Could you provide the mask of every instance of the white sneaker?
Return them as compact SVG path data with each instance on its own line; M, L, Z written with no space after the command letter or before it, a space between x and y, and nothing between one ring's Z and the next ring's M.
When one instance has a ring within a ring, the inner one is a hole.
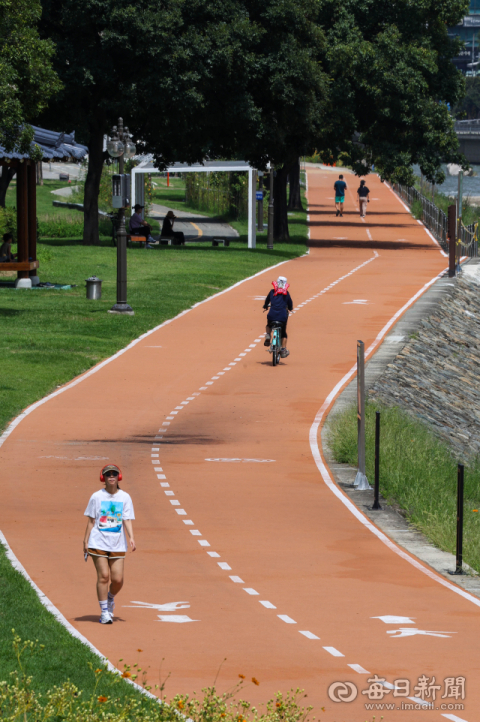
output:
M115 599L110 600L110 598L108 598L108 612L112 618L112 620L113 620L115 604Z
M112 624L112 618L109 612L107 611L102 611L101 614L99 621L102 624Z

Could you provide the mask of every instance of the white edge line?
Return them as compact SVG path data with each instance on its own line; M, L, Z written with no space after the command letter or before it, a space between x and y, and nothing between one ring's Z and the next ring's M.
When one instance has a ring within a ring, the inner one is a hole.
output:
M336 385L327 397L317 414L309 432L309 441L312 455L319 470L324 482L337 497L362 524L374 534L392 551L430 578L476 605L480 608L480 600L462 589L452 584L403 550L381 531L359 510L342 490L334 483L324 462L319 449L317 436L319 427L328 408L346 384L356 374L356 364ZM434 283L441 278L444 271L427 283L393 316L379 333L374 341L365 352L365 357L369 356L382 340L389 329L403 313L410 306Z
M14 569L21 574L35 591L41 603L69 633L92 651L97 656L101 659L102 663L106 665L110 671L120 675L120 671L85 637L72 625L41 590L31 578L10 547L3 533L0 530L0 543L4 546L6 555ZM164 705L163 701L130 679L126 678L125 680L143 694L154 700Z
M424 229L432 240L438 246L441 253L444 257L448 257L447 253L445 253L438 242L433 235L425 225L420 221L416 219L419 224L422 225ZM401 204L409 214L411 214L411 210L403 201L397 194L389 184L385 180L384 184L388 188Z
M224 290L207 298L202 301L195 304L181 312L176 316L163 322L157 326L151 329L132 341L128 345L61 388L55 391L29 406L20 413L8 426L0 436L0 449L9 436L24 418L40 406L73 387L92 375L136 345L141 341L160 329L165 326L180 318L194 309L228 292L244 283L295 259L290 259L274 265L236 283ZM298 258L306 256L309 252L297 257Z

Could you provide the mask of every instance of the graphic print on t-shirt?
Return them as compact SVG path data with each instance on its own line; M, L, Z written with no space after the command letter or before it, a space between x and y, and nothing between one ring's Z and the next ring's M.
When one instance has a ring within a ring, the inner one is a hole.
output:
M101 501L100 512L100 516L98 524L99 529L104 532L111 532L118 533L122 531L123 502L111 501Z

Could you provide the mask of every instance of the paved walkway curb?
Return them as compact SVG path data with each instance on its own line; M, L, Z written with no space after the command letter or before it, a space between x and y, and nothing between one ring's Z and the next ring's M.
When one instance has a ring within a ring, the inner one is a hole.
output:
M353 485L357 469L347 464L341 464L336 461L329 445L329 430L331 421L348 407L356 403L357 383L355 378L337 398L322 429L321 438L323 453L335 481L363 513L397 544L430 566L449 581L453 582L470 593L480 598L480 577L472 570L471 574L452 577L449 572L455 570L455 556L436 547L403 516L398 510L381 497L382 511L372 511L373 491L357 491ZM422 320L430 314L444 297L452 294L455 284L455 279L450 279L445 275L429 288L392 328L377 352L365 365L365 381L366 391L372 387L387 367L402 349L409 337L420 325ZM469 566L464 564L465 569L469 570Z

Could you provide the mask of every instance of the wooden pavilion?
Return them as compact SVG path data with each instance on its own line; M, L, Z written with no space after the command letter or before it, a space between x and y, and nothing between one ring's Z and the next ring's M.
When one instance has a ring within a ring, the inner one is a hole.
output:
M5 166L16 171L17 255L17 261L0 263L0 271L17 271L16 287L30 287L39 283L38 274L39 263L37 259L37 228L36 205L36 164L28 156L13 152L9 153L0 146L0 166ZM75 143L75 133L67 134L50 131L33 126L35 132L33 143L40 147L43 153L43 161L71 161L83 159L87 155L88 147Z

